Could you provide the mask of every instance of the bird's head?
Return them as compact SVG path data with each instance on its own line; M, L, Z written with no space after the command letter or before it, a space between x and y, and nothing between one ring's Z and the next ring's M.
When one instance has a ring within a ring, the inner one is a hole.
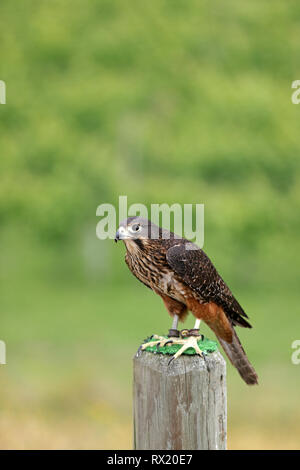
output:
M147 243L148 240L152 239L156 239L160 237L161 233L161 229L150 221L141 217L130 217L121 223L116 233L115 238L115 242L123 240L127 248L138 246L141 248L143 244Z

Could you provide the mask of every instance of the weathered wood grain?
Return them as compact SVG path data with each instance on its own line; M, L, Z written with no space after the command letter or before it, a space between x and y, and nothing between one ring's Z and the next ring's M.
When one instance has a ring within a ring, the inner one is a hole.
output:
M226 399L226 364L220 353L216 352L208 355L205 360L197 356L182 356L168 366L169 356L147 352L142 352L139 357L134 357L134 449L163 450L183 450L226 449L227 404Z

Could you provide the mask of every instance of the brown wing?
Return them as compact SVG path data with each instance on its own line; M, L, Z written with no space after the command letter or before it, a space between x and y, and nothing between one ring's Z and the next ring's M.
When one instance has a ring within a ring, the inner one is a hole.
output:
M169 248L166 255L167 261L170 266L192 290L199 294L202 298L208 302L214 302L222 307L233 325L237 325L250 328L252 327L243 317L248 318L246 314L226 284L220 276L212 263L204 251L191 244L194 249L187 249L188 243L179 243Z

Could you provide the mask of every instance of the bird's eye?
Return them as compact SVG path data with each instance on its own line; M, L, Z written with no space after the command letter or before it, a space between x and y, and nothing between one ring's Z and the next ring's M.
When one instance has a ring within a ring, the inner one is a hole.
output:
M138 224L133 224L132 227L132 231L136 232L140 230L140 225Z

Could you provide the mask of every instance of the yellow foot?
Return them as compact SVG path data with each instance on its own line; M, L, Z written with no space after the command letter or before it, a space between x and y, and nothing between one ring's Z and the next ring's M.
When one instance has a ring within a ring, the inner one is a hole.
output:
M190 336L186 338L179 338L174 341L173 344L181 344L182 346L171 359L170 358L169 364L174 360L181 356L183 352L190 348L194 349L196 354L201 355L199 356L204 357L203 351L201 351L198 345L199 336Z
M145 350L147 347L151 347L156 346L157 348L162 347L163 347L169 344L169 345L174 344L174 340L178 338L166 338L161 336L155 335L153 335L150 342L145 343L141 346L141 350Z
M170 358L169 364L174 360L181 356L183 352L190 348L193 348L196 354L201 355L199 356L204 357L204 353L200 349L198 345L199 336L191 336L184 338L173 337L167 338L161 337L163 336L154 335L150 341L142 345L139 350L144 350L148 347L156 346L157 348L166 346L170 346L176 344L183 346Z

